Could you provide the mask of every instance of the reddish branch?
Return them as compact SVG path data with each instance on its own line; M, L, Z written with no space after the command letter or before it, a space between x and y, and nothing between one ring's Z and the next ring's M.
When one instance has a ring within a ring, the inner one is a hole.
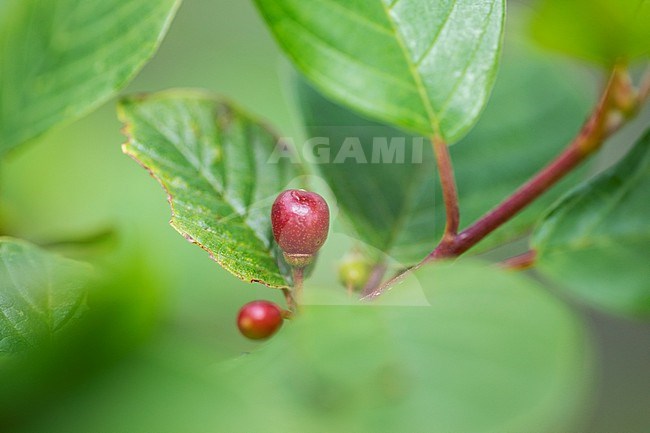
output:
M511 195L482 217L460 233L456 234L458 223L458 207L451 163L444 142L434 140L434 148L439 169L447 215L447 226L445 235L434 251L417 266L409 270L415 270L425 263L435 260L457 257L475 245L493 231L512 218L600 148L605 139L622 126L626 118L633 116L650 93L650 71L643 80L638 93L635 93L626 70L616 67L613 71L598 104L573 141L567 146L563 152ZM364 296L364 300L373 299L404 278L408 272L404 272ZM535 260L532 252L518 258L513 258L514 265L523 266Z
M524 270L529 268L533 266L535 262L536 257L536 253L534 250L530 250L522 254L512 257L500 262L500 265L505 268L513 270Z
M440 137L434 137L432 140L434 152L436 159L446 213L446 225L443 238L443 242L450 242L457 236L460 219L457 191L455 181L453 168L447 144Z
M373 268L369 277L362 291L362 296L366 295L373 292L381 283L383 277L387 269L386 263L381 262L376 264Z
M465 230L452 239L444 239L425 261L443 258L455 257L463 253L476 244L493 231L512 218L519 212L540 196L598 149L607 137L622 125L622 118L617 102L621 99L621 95L629 93L629 82L626 73L619 69L615 69L596 108L584 125L577 136L559 156L540 171L511 195Z

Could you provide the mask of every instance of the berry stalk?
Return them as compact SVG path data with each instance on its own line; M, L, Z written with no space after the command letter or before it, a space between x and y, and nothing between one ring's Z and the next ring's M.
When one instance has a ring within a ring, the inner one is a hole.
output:
M294 302L298 305L300 305L302 301L302 296L304 281L304 268L300 267L294 267L293 270L293 280L294 284L293 289L293 296Z

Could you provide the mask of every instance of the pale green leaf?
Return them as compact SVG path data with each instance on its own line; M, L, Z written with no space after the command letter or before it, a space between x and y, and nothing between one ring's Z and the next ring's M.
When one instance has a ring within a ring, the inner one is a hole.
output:
M48 341L59 331L84 311L90 270L88 265L52 254L26 242L4 237L0 239L0 355L10 354L36 348Z
M582 59L608 66L618 62L625 63L650 56L650 3L646 0L570 0L539 0L535 6L531 26L534 37L543 45L554 50Z
M642 316L650 316L650 272L648 265L650 250L650 134L646 134L622 161L607 171L571 192L553 207L537 228L532 244L538 255L537 268L541 273L578 298L614 312Z
M274 287L285 287L287 283L279 266L279 255L271 232L270 209L274 199L298 173L298 166L283 158L275 161L273 156L280 148L278 138L258 122L231 105L201 91L174 90L122 100L119 111L129 139L124 146L124 152L133 158L151 173L166 190L172 210L171 225L187 239L205 249L214 260L236 276L244 280L258 282Z
M323 92L337 101L376 119L426 136L441 135L449 142L455 142L467 132L475 122L488 98L494 80L501 41L505 11L505 0L313 0L256 0L256 4L282 48L301 71Z
M110 374L110 381L103 375L37 420L30 432L62 433L100 431L112 432L153 431L158 433L343 432L368 433L422 432L433 433L541 433L574 431L570 422L584 413L582 405L592 374L590 352L581 322L561 303L524 277L475 264L458 264L427 269L387 294L382 305L305 305L300 316L285 322L278 334L251 353L244 353L223 364L215 364L213 351L193 339L208 326L192 315L190 328L162 336ZM424 304L397 306L393 303L425 298ZM337 293L347 299L343 291L329 290L333 298ZM304 294L310 298L309 286Z
M257 352L230 366L226 374L240 390L238 404L247 404L241 411L245 413L292 413L286 424L294 431L419 432L440 433L535 432L566 431L584 402L585 388L590 379L589 352L582 325L568 308L524 277L476 264L459 263L423 269L389 293L382 306L308 306L271 341ZM409 293L424 294L425 306L391 306L396 297L409 298ZM280 427L269 426L268 431L282 431Z
M100 2L68 0L11 0L0 9L0 155L41 134L56 124L76 119L95 108L124 86L154 53L170 22L181 0L143 0L137 1L105 0Z

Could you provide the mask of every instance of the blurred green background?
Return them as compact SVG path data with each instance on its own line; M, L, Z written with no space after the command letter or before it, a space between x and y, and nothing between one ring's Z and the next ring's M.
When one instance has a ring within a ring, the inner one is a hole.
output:
M68 412L83 412L89 417L138 416L128 404L151 400L158 409L183 398L169 373L184 364L203 367L252 349L254 344L246 341L237 332L234 322L239 307L249 300L264 298L281 301L280 293L261 286L240 282L209 259L205 252L187 242L168 225L170 213L163 191L138 165L121 153L120 145L124 140L115 113L115 99L90 115L68 126L58 129L10 154L1 167L3 181L0 190L3 198L4 232L38 242L47 242L113 227L117 228L120 243L138 251L144 270L149 270L157 292L149 306L159 309L153 333L144 350L133 353L118 367L84 384L81 391L43 415L43 420L60 420L63 426ZM202 0L185 0L157 54L123 93L146 92L175 87L197 87L210 89L235 101L249 111L269 121L282 135L297 136L301 134L294 108L287 97L283 84L284 60L250 1ZM601 358L598 367L599 384L594 397L596 404L585 433L650 432L650 327L646 324L619 319L584 310ZM603 154L600 166L606 165L617 153L609 146ZM160 384L156 369L162 369L167 382ZM175 396L160 397L166 392L179 393ZM175 358L167 358L164 353L173 353ZM586 69L585 76L594 79Z

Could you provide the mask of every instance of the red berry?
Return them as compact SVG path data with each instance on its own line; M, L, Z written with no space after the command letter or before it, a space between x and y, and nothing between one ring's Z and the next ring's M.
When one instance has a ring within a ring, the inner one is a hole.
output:
M329 209L325 200L316 193L303 190L286 190L278 195L272 207L271 217L273 232L275 239L283 251L285 258L290 265L297 267L304 267L312 261L314 255L324 243L327 237L329 226Z
M241 333L246 337L253 340L260 340L268 338L276 332L281 326L283 322L282 311L279 306L271 302L265 301L254 301L244 305L239 312L237 320L237 325Z

